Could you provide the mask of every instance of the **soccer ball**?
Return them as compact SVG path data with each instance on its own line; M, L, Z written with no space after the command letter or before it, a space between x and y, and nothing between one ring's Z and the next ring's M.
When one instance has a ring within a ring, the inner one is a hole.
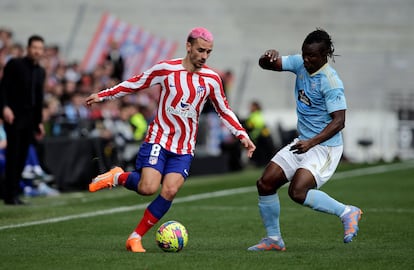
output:
M156 243L163 251L168 252L178 252L182 250L187 244L188 240L188 233L185 227L180 223L176 221L167 221L161 225L158 229L156 233Z

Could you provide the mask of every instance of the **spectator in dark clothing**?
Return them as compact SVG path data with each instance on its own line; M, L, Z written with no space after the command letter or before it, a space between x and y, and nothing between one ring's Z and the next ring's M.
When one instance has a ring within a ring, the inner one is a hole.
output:
M121 81L125 78L123 78L124 68L124 60L121 54L120 50L119 45L116 41L112 41L110 45L110 49L107 55L106 56L106 60L111 63L113 67L113 71L112 72L111 77Z
M24 58L14 58L9 61L5 67L3 76L0 86L0 111L3 120L7 138L5 180L3 184L3 195L4 203L10 205L14 205L25 204L19 198L20 189L19 184L30 144L43 137L44 133L44 128L42 122L42 111L43 93L45 78L45 70L38 64L44 53L44 40L41 36L33 35L28 39L27 54Z

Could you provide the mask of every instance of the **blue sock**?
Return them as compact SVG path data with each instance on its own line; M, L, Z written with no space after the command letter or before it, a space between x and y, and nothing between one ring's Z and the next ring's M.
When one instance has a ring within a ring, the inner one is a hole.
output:
M268 236L281 236L279 220L280 212L280 206L279 197L277 193L273 195L263 196L259 196L259 201L258 205L262 220Z
M160 195L158 195L150 204L147 208L150 211L153 216L159 219L161 219L169 209L171 207L172 203L172 201L169 201L164 198Z
M124 186L126 188L130 190L138 192L138 184L141 178L141 174L139 172L135 171L129 174Z
M338 217L342 214L345 209L345 205L337 201L328 195L324 192L314 189L312 189L308 191L306 198L303 204L304 206L308 206L314 210L326 213L337 215Z

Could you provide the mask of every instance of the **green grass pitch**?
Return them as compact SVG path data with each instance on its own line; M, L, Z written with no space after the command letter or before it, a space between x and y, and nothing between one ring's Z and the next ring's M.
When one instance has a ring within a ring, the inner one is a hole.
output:
M351 244L342 243L343 232L342 225L337 217L317 212L297 204L289 199L286 188L280 189L281 209L281 228L287 250L283 252L250 252L245 250L266 235L258 213L255 183L262 170L252 169L230 174L189 178L167 214L143 239L143 244L147 251L144 255L125 251L125 240L138 222L145 207L153 197L142 197L121 187L92 193L85 192L67 193L57 197L27 199L32 205L21 207L11 207L0 204L0 269L193 269L336 269L414 269L414 162L361 165L341 164L333 179L321 189L342 202L356 205L363 210L359 234ZM155 229L166 220L178 220L186 226L189 234L188 246L179 253L165 253L155 245Z

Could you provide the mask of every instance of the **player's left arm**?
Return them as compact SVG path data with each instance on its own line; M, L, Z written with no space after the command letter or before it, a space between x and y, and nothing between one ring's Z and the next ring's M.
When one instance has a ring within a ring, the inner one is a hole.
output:
M295 152L293 153L305 153L311 148L329 139L342 130L345 126L345 115L346 109L340 110L330 113L332 120L319 134L308 140L303 140L299 141L294 145L289 149Z
M290 150L298 154L307 152L311 148L329 139L342 130L345 126L345 115L346 109L340 110L330 113L332 120L319 134L308 140L301 140L291 147Z

